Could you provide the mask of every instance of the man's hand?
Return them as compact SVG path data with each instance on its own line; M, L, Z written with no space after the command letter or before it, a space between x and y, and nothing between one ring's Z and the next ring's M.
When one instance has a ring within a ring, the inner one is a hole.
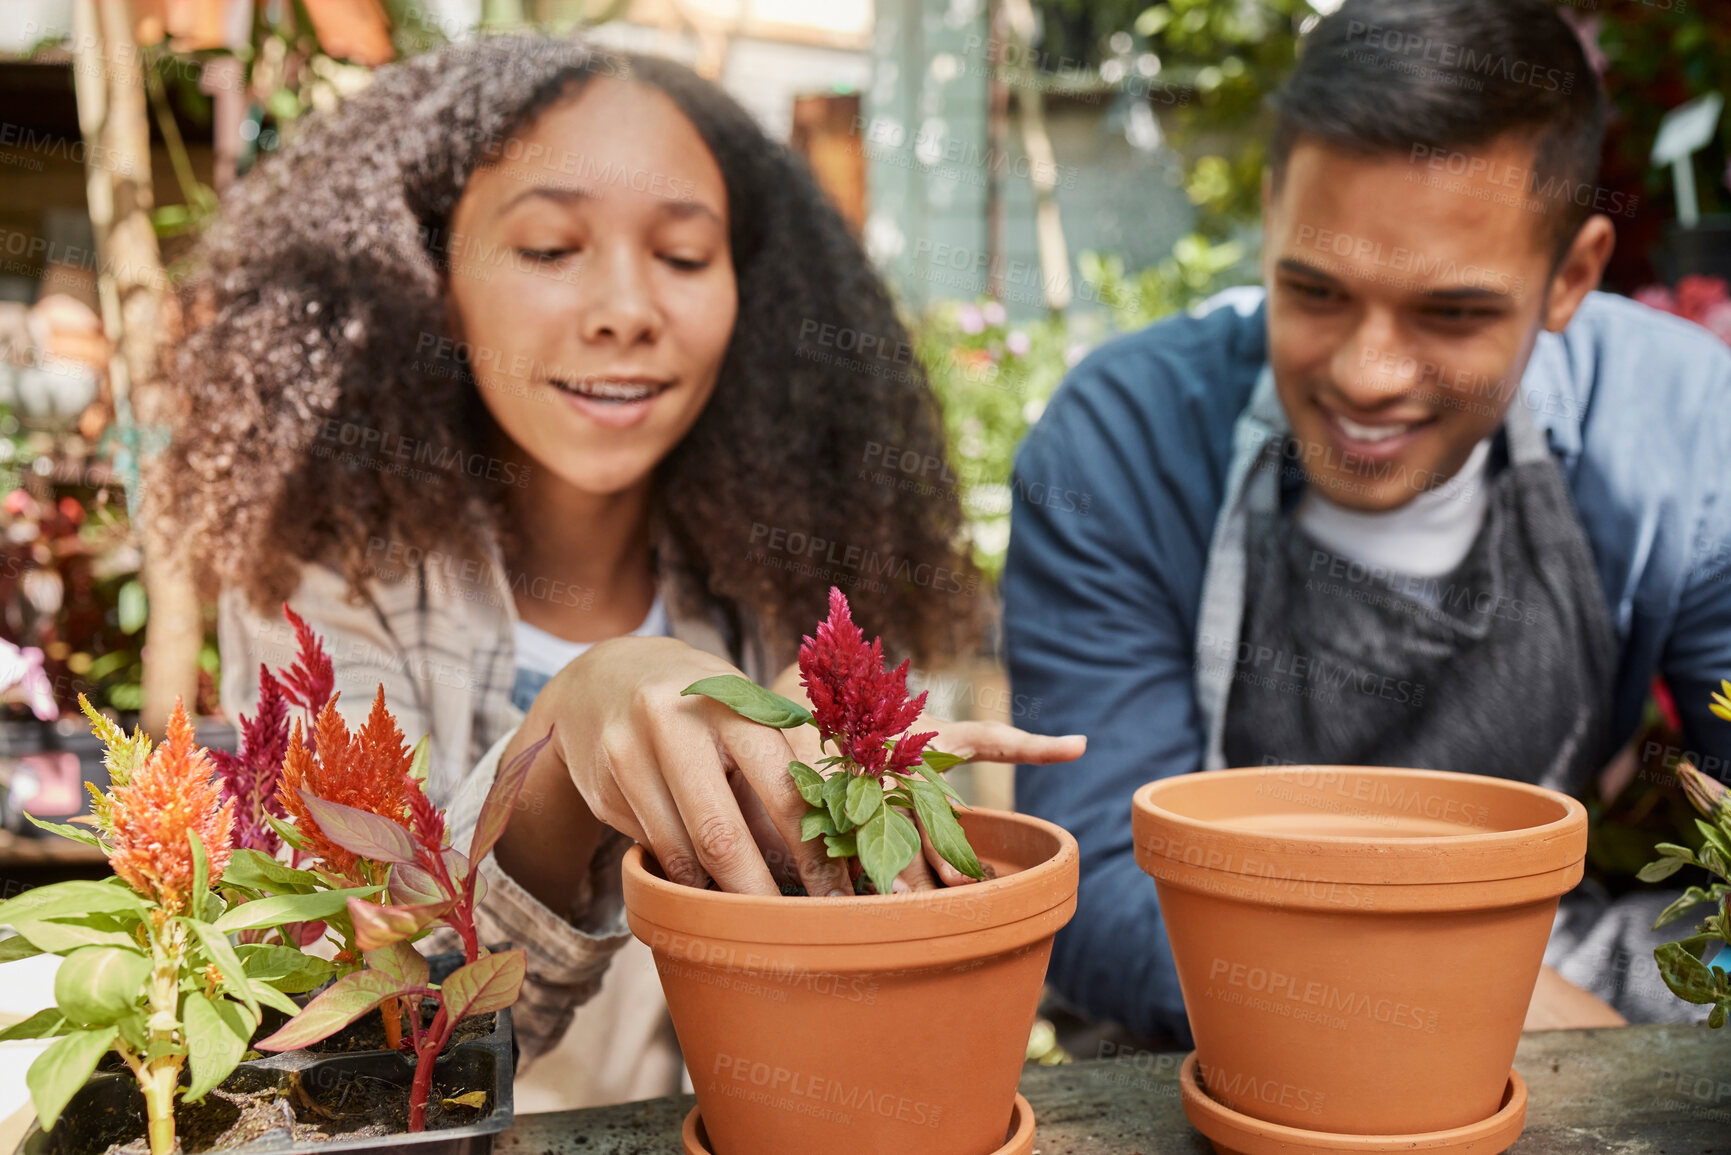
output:
M1565 979L1553 968L1542 966L1526 1018L1523 1030L1541 1030L1625 1026L1628 1021L1601 999Z

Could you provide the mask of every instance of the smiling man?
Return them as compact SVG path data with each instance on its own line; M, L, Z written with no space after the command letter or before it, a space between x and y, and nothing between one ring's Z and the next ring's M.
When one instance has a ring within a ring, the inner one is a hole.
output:
M1073 765L1019 769L1018 805L1071 828L1084 850L1079 910L1054 951L1051 982L1081 1008L1145 1035L1185 1034L1184 1010L1153 886L1132 860L1130 797L1147 780L1230 765L1332 763L1419 766L1521 779L1580 794L1633 733L1655 672L1673 688L1698 765L1731 778L1731 727L1709 717L1709 690L1731 672L1731 353L1705 331L1595 290L1616 238L1608 211L1624 207L1596 185L1605 104L1578 38L1545 0L1350 0L1311 32L1281 103L1264 195L1264 290L1242 290L1105 347L1075 369L1020 452L1005 596L1012 689L1050 733L1087 733L1089 753ZM1610 898L1589 888L1566 898L1530 1023L1557 1025L1692 1015L1660 985L1650 960L1653 895ZM1088 495L1063 507L1028 499L1050 491Z

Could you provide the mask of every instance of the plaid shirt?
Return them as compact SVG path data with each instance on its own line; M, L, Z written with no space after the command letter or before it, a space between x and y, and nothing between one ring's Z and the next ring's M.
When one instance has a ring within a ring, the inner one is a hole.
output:
M321 635L333 659L340 710L351 727L363 723L379 685L409 740L432 734L429 797L448 810L454 846L466 848L502 753L523 717L509 702L515 671L514 626L517 618L513 585L495 556L482 564L432 554L398 573L381 572L356 593L336 570L308 564L290 604ZM487 886L476 916L482 942L511 942L528 952L527 980L512 1016L525 1062L547 1050L564 1035L576 1007L595 995L610 959L628 940L619 869L630 840L615 832L604 840L570 910L556 913L516 883L488 853L478 869ZM288 668L296 651L293 631L284 618L261 618L237 591L228 590L219 601L219 644L222 657L222 702L231 716L256 709L258 665ZM735 663L752 679L766 683L778 673L760 636L750 629L745 644L730 644L717 624L681 616L664 568L662 584L674 638ZM448 929L425 940L429 949L445 949L440 937L456 942Z

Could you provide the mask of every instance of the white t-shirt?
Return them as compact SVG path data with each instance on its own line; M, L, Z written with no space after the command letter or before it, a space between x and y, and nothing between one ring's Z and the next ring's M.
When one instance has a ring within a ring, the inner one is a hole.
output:
M1443 485L1421 493L1401 507L1386 512L1368 513L1343 508L1318 493L1315 487L1306 487L1295 513L1298 524L1320 544L1342 558L1394 573L1419 578L1437 578L1454 570L1465 558L1484 522L1489 504L1489 460L1492 440L1487 438L1477 445L1459 472Z
M550 678L591 647L595 643L568 641L518 619L514 627L515 653L515 678L512 696L514 704L524 710ZM661 637L670 635L670 620L662 598L658 593L645 619L629 636Z

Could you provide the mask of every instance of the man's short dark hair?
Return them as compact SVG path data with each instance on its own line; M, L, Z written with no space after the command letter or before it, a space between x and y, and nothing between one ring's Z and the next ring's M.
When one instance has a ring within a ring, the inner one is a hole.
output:
M1291 152L1301 137L1313 137L1333 147L1368 154L1399 153L1437 170L1439 177L1464 175L1473 163L1471 153L1507 136L1526 139L1536 150L1532 168L1510 192L1538 203L1541 220L1550 227L1559 258L1592 212L1604 130L1605 97L1579 37L1549 0L1348 0L1306 35L1295 70L1276 100L1278 121L1269 161L1278 188Z

